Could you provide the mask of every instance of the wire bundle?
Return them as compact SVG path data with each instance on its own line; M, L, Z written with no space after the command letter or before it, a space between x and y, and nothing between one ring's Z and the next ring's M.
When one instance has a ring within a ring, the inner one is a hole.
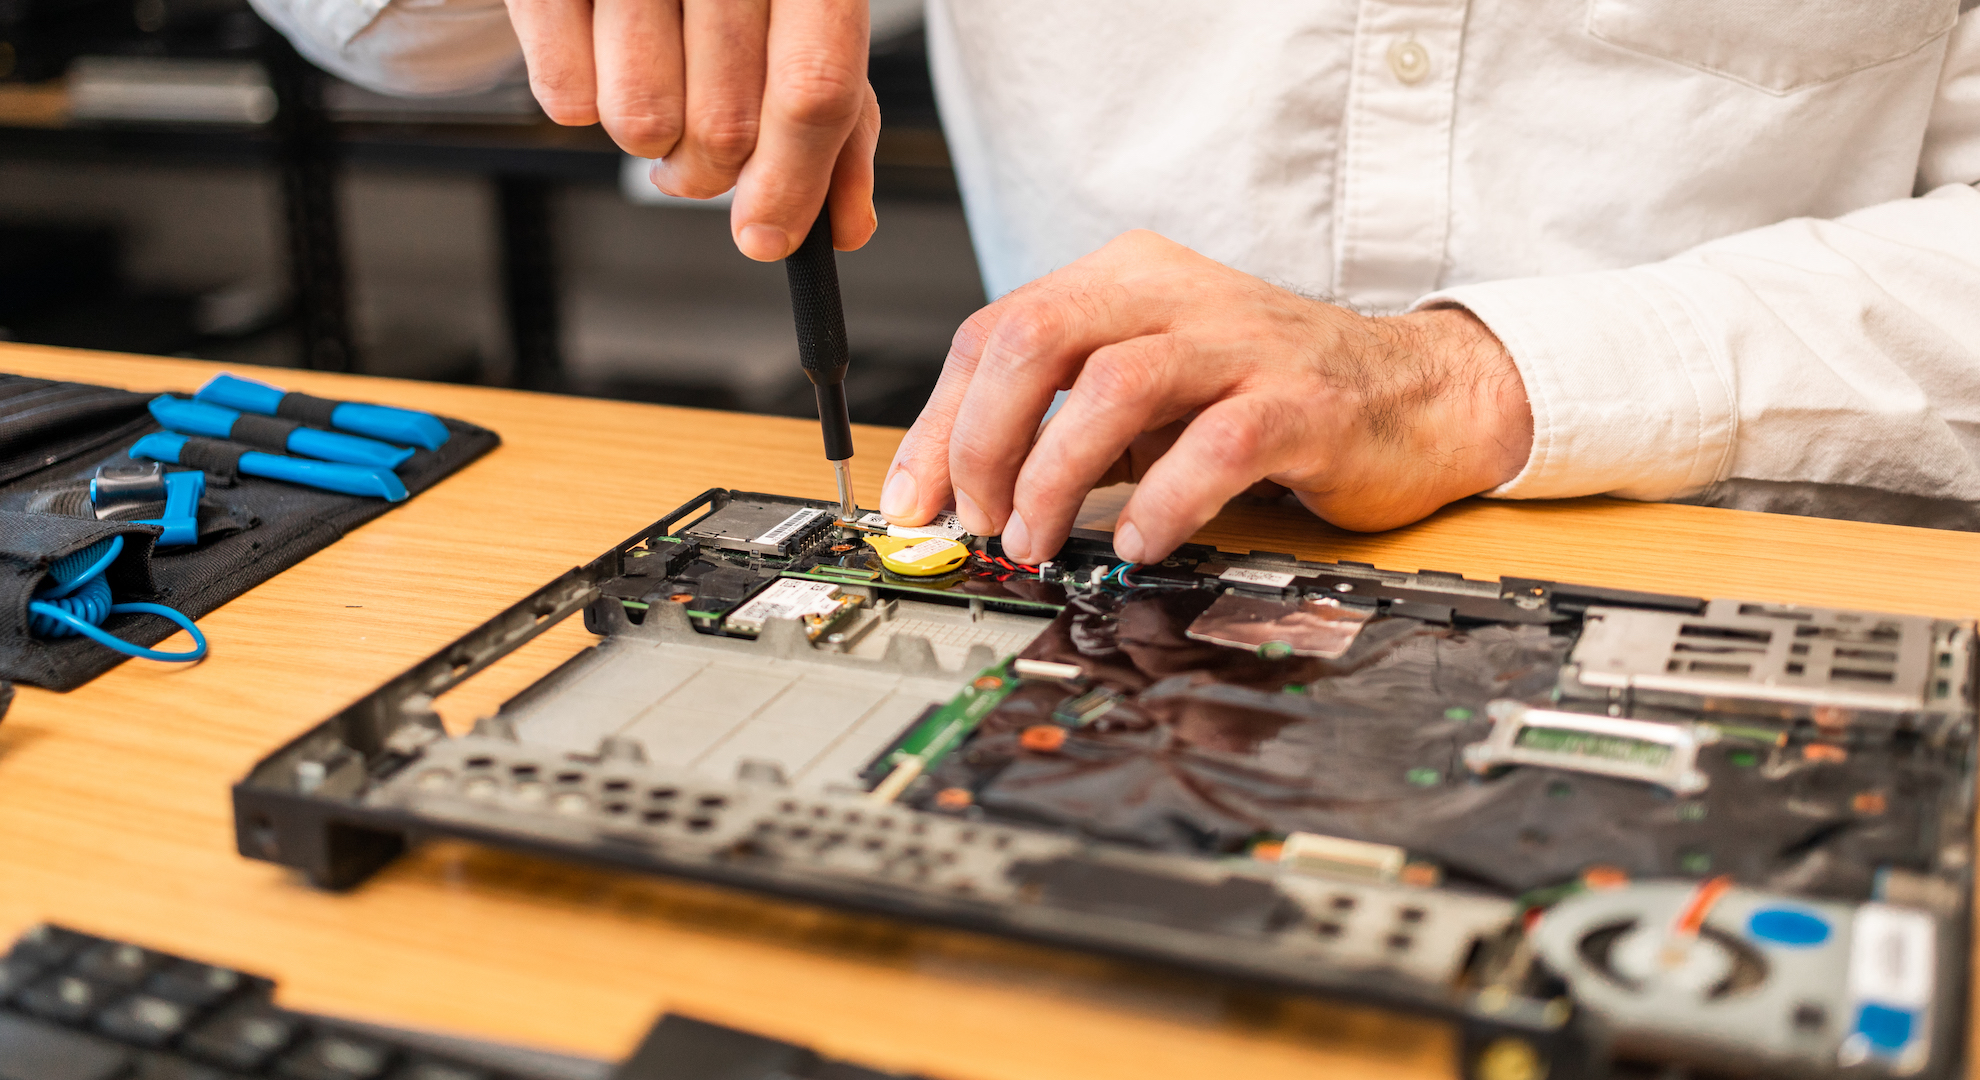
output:
M29 603L29 630L37 636L52 638L84 636L131 657L185 663L200 659L207 653L207 642L200 630L182 613L161 605L146 603L113 603L111 592L103 574L123 550L124 538L118 535L56 561L50 569L51 584L34 594ZM127 613L159 615L189 632L196 646L185 652L168 652L142 647L115 637L99 627L110 615Z

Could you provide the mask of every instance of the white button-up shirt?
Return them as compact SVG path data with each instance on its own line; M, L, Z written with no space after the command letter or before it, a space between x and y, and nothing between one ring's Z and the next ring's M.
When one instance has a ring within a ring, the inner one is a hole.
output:
M1980 13L1961 14L1961 0L1158 0L928 0L930 53L942 114L987 288L995 295L1068 263L1129 228L1149 228L1241 270L1367 310L1456 302L1475 312L1510 349L1533 406L1536 440L1525 470L1494 494L1516 498L1609 493L1980 527L1980 189ZM392 90L462 90L514 74L518 52L496 0L254 0L311 57L347 78Z

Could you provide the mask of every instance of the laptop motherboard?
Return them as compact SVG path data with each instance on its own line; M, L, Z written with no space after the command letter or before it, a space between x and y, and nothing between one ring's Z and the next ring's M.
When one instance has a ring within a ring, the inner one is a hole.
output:
M949 521L903 530L873 515L843 524L829 503L715 489L539 591L268 757L234 788L239 849L337 889L355 886L418 836L446 835L1174 965L1204 974L1440 1017L1458 1025L1462 1073L1491 1080L1603 1076L1616 1062L1727 1075L1940 1076L1964 1066L1975 699L1972 622L1676 596L1512 578L1492 581L1188 546L1158 565L1120 565L1103 535L1078 533L1050 563L1021 565ZM440 724L435 699L579 612L594 642L458 736Z

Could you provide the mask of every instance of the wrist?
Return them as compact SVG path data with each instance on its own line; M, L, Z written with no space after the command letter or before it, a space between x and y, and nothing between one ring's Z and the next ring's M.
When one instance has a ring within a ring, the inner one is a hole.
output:
M1524 468L1530 456L1534 436L1533 417L1523 380L1507 349L1485 324L1465 308L1447 305L1380 319L1396 337L1396 346L1414 353L1419 369L1429 373L1436 392L1425 393L1415 433L1419 453L1436 463L1446 489L1439 493L1444 503L1488 491L1513 480Z

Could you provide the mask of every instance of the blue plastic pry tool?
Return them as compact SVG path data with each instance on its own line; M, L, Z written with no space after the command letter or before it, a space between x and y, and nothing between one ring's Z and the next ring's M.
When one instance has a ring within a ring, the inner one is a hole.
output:
M286 440L286 449L295 454L327 461L395 469L413 455L413 450L365 437L304 427L290 432ZM149 403L149 410L156 419L169 430L183 434L223 439L230 439L242 412L220 405L162 394Z
M154 542L158 547L191 545L198 542L198 507L205 490L205 474L199 471L166 472L155 462L145 471L126 471L106 466L90 482L90 502L100 508L111 502L128 499L146 502L163 501L166 507L161 518L139 519L134 523L160 526L164 530Z
M316 461L280 455L250 451L242 454L238 466L241 474L278 480L345 494L382 498L393 503L407 498L407 491L397 476L389 470L351 464ZM131 458L178 464L188 436L161 432L142 436L128 452Z
M443 422L431 414L414 410L357 402L326 402L300 394L292 395L277 387L223 373L215 376L194 394L197 400L245 412L274 416L283 414L282 407L285 396L299 401L318 402L330 406L328 426L388 442L434 450L446 443L450 434Z

